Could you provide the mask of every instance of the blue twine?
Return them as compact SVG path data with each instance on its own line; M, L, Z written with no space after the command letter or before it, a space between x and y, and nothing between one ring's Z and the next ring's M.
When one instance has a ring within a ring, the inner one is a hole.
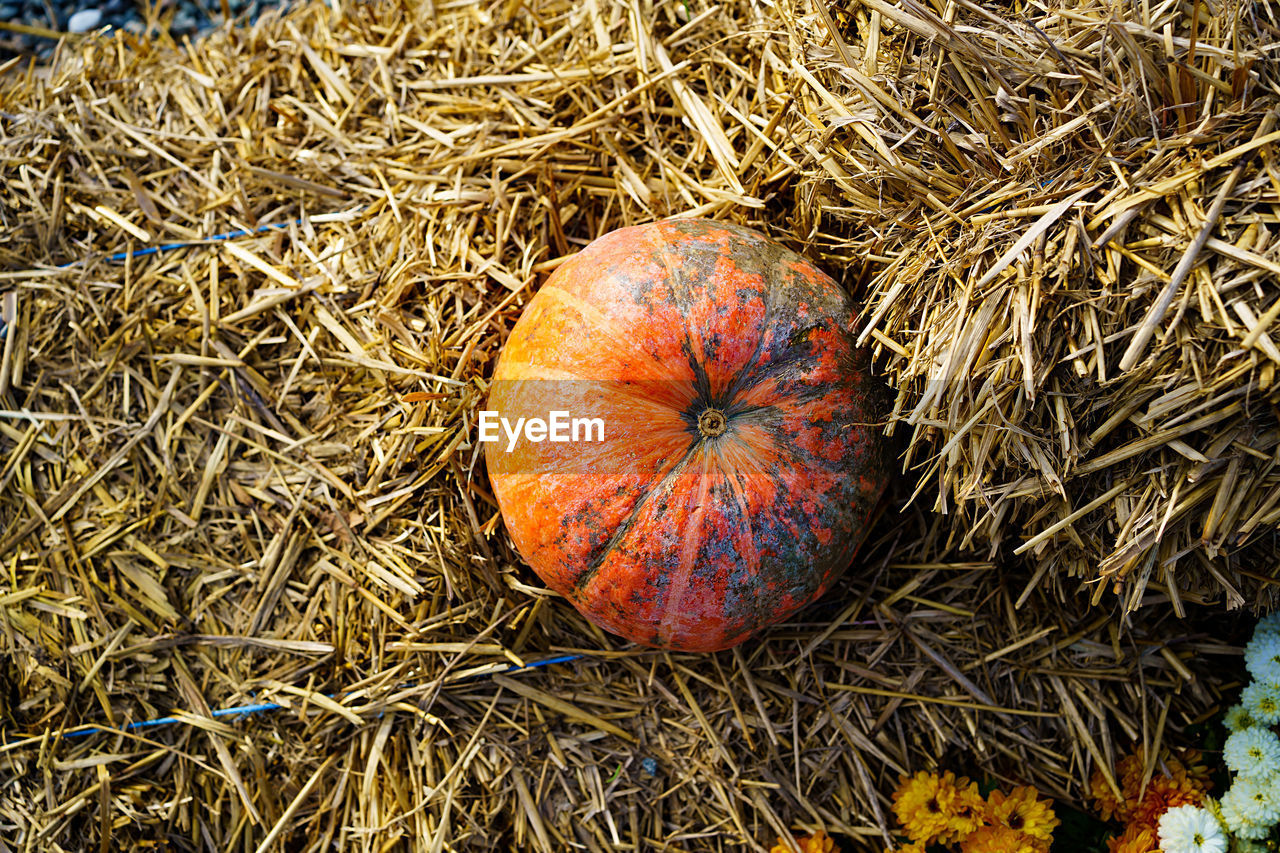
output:
M239 229L214 235L203 239L165 244L115 253L105 258L109 262L118 262L194 246L205 245L286 228L304 223L306 218L299 218L288 222L267 224L253 229ZM130 723L120 728L93 726L78 730L60 733L64 740L104 732L127 732L176 723L192 722L175 716L167 716ZM276 703L260 703L213 710L209 713L211 717L240 717L255 713L281 710L286 706ZM506 674L530 670L554 664L570 662L583 658L581 654L554 657L524 665L513 665L495 674ZM56 269L67 269L86 263L86 258L59 265ZM0 342L4 339L8 330L8 324L0 316ZM326 698L335 698L341 694L325 694Z
M268 224L254 229L240 229L197 240L166 244L116 253L105 258L109 262L120 262L130 258L135 258L203 244L219 242L302 224L306 219L301 218L288 222ZM86 258L60 265L58 269L65 269L86 262Z
M132 258L137 258L171 251L179 249L222 242L241 237L259 234L274 230L278 230L305 223L306 217L286 222L269 224L250 229L239 229L195 240L146 247L117 253L107 256L106 261L119 263ZM88 259L82 258L55 266L55 269L63 270L87 263ZM8 324L0 316L0 342L7 336Z
M157 718L133 722L119 728L97 726L61 733L61 738L68 739L106 732L127 732L176 723L184 723L191 724L191 720L173 716ZM276 703L260 703L213 710L209 715L214 718L246 716L255 713L282 710L286 706ZM555 664L570 662L586 657L580 653L549 658L523 665L513 665L502 671L486 675L506 674L530 670ZM324 694L326 698L334 699L340 696L340 693ZM485 677L485 673L470 677Z

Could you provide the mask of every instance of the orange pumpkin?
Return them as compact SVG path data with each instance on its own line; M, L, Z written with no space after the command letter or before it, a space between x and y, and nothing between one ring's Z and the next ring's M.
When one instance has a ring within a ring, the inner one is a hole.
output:
M813 600L849 565L888 479L867 355L853 344L854 311L845 292L800 256L748 228L702 220L668 220L606 233L556 270L527 305L498 358L482 432L491 482L514 546L543 580L601 627L640 643L677 650L708 651L729 648Z

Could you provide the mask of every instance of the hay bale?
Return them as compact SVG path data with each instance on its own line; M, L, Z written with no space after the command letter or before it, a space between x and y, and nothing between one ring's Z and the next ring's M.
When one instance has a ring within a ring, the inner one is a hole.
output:
M1234 633L1193 607L1181 623L1164 607L1117 619L1052 579L1061 542L1045 538L1036 564L1006 558L1009 524L1045 531L1066 509L1012 489L968 542L961 518L922 510L981 458L1016 459L995 428L967 413L1021 391L942 388L915 422L911 459L938 459L917 504L886 515L858 568L824 600L750 647L714 656L658 654L605 637L538 585L506 541L471 438L488 371L525 298L567 254L610 227L677 213L739 219L766 228L871 294L869 328L901 396L900 420L922 405L927 365L951 322L1033 281L1034 324L986 308L1010 335L993 337L968 372L991 379L1035 343L1034 399L1001 414L1019 429L1067 406L1061 369L1096 368L1087 342L1051 340L1066 307L1110 303L1048 261L1084 256L1100 167L1033 178L1035 164L1077 138L1068 131L1027 157L1007 204L1036 208L1079 196L1044 231L1045 248L978 289L975 280L1045 212L979 219L987 154L961 135L939 162L924 128L887 135L929 104L903 97L938 60L935 122L995 129L956 85L990 85L972 69L1060 61L1098 88L1118 72L1085 60L1130 31L1062 11L1054 44L1019 59L1029 31L963 5L941 34L929 9L867 2L848 19L756 3L639 5L538 3L308 6L182 50L119 36L65 49L51 68L11 67L1 80L0 307L6 327L0 384L0 842L17 849L110 849L162 840L176 850L574 848L762 849L793 827L821 825L871 849L885 843L887 797L901 771L936 766L1029 782L1075 802L1095 762L1109 768L1130 737L1157 749L1221 705ZM1098 257L1161 264L1182 247L1131 233ZM1228 258L1244 281L1220 296L1245 300L1267 220ZM1185 134L1187 146L1248 139L1257 123L1242 117ZM1063 127L1100 103L1091 91L1036 117ZM1148 507L1117 491L1088 522L1118 511L1138 531ZM1107 326L1133 324L1156 290L1149 282ZM1247 193L1270 191L1243 175L1218 220L1231 222ZM1153 433L1193 402L1176 396L1148 412ZM1062 482L1108 491L1103 468ZM1211 430L1252 413L1260 386ZM169 725L65 737L160 717ZM1150 145L1153 170L1187 154ZM1070 431L1099 413L1068 407ZM1142 362L1133 374L1140 390L1157 381ZM1215 193L1221 172L1202 168L1204 192ZM511 667L574 655L575 660L529 670ZM1083 522L1064 532L1091 547ZM278 711L219 714L248 704ZM1146 212L1130 228L1162 226ZM948 287L945 270L976 287Z
M805 33L815 68L798 95L809 124L806 192L820 199L811 227L833 258L883 260L870 278L863 340L877 348L897 397L891 428L910 437L905 461L927 506L952 516L955 542L991 554L1026 554L1040 576L1069 594L1071 575L1094 583L1094 600L1114 588L1128 607L1163 598L1182 616L1187 601L1270 606L1280 561L1275 533L1280 517L1278 334L1280 260L1275 249L1277 64L1268 17L1275 9L1245 3L1167 4L1156 10L1085 2L1030 9L1023 18L976 6L867 1L841 30L819 16Z

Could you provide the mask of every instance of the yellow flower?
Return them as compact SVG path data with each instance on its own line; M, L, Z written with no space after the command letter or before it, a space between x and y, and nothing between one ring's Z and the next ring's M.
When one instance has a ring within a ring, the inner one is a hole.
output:
M1108 783L1101 767L1095 769L1091 775L1089 787L1091 796L1100 815L1103 820L1120 819L1120 813L1124 806L1122 799L1118 799Z
M1188 748L1179 751L1167 761L1170 776L1176 781L1180 783L1184 780L1188 781L1193 787L1202 792L1208 792L1213 786L1210 778L1212 770L1203 762L1201 751L1192 748Z
M1155 830L1147 827L1131 824L1120 837L1107 839L1109 853L1155 853L1157 846Z
M987 819L992 824L1006 827L1047 845L1052 839L1053 830L1060 824L1051 806L1051 801L1038 799L1036 788L1029 786L1016 787L1007 795L998 790L992 790L987 805Z
M794 838L795 842L802 853L835 853L835 842L821 829L811 835ZM770 853L792 853L791 848L786 844L784 839L779 838L778 844L771 849Z
M1041 845L1034 839L1026 834L1002 825L980 827L963 838L960 843L960 853L1043 853L1048 849L1047 845Z
M984 804L975 784L964 777L957 778L949 770L941 776L922 771L910 778L900 777L900 787L893 794L893 810L909 839L927 844L937 841L946 842L965 836L982 823Z
M1122 758L1116 766L1116 778L1121 790L1121 798L1117 799L1107 783L1100 769L1095 769L1090 780L1090 791L1102 818L1108 820L1114 819L1125 823L1138 822L1153 829L1160 814L1169 807L1184 804L1200 804L1203 800L1203 794L1211 788L1208 768L1201 761L1200 753L1195 750L1185 750L1168 757L1165 763L1169 774L1158 773L1153 775L1144 791L1142 785L1145 769L1144 759L1136 746L1134 751Z
M1135 825L1155 829L1160 816L1169 809L1181 805L1202 805L1204 798L1203 792L1194 779L1184 775L1179 782L1165 775L1159 775L1152 778L1142 799L1132 811L1130 822Z
M1135 746L1134 751L1120 760L1117 766L1117 778L1120 784L1124 799L1121 812L1117 815L1121 821L1127 821L1132 813L1139 803L1142 790L1142 782L1145 771L1144 759Z
M961 840L986 823L986 804L978 790L977 783L969 783L967 787L959 789L953 809L954 813L948 824L948 832L941 836L939 840L954 842ZM961 782L968 781L961 778Z
M1115 793L1107 782L1101 768L1095 768L1090 780L1090 792L1103 819L1127 822L1137 804L1144 772L1142 759L1136 751L1121 758L1116 767L1115 777L1122 794L1118 800Z

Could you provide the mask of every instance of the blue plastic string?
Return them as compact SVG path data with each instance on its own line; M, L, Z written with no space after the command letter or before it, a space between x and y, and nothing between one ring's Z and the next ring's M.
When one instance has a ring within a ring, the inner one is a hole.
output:
M118 262L194 246L206 245L303 224L306 218L299 218L288 222L268 224L251 229L239 229L196 240L172 243L120 252L107 256L107 262ZM174 715L158 718L136 721L119 728L93 726L62 733L62 737L67 739L107 732L127 732L177 723L192 722ZM286 706L276 703L258 703L214 710L210 712L210 717L241 717L256 713L280 710ZM513 665L504 670L489 675L520 672L555 664L570 662L583 658L582 653L555 657L523 665ZM59 265L56 269L67 269L86 263L88 259L80 259ZM9 327L4 318L0 316L0 342L5 338ZM336 698L342 694L325 694L326 698Z
M129 259L143 257L195 246L208 245L303 224L307 218L300 218L287 222L269 224L250 229L239 229L195 240L145 247L117 253L107 256L105 261L118 263ZM55 266L55 269L63 270L85 264L89 259L83 258ZM8 326L3 317L0 317L0 342L7 336Z
M121 262L127 259L140 257L208 243L220 242L240 237L254 235L302 224L305 220L300 218L289 222L268 224L254 229L242 229L211 236L203 239L142 248L118 253L109 256L105 259L110 262ZM66 264L61 267L66 268L85 261L81 260Z
M265 225L252 229L240 229L211 236L206 238L147 247L116 253L105 258L109 262L121 262L128 259L141 257L189 247L225 241L241 237L254 235L302 224L307 219L299 218L292 221ZM86 258L59 265L58 269L67 269L87 262Z
M127 732L176 723L191 724L191 720L173 716L137 721L119 728L96 726L61 733L65 740L99 733L114 732ZM210 712L210 717L240 717L256 713L280 710L286 706L276 703L258 703L214 710ZM571 662L584 658L584 654L573 654L549 658L523 665L513 665L496 673L480 674L470 677L475 678L526 671L555 664ZM337 699L342 693L324 694L326 698Z

